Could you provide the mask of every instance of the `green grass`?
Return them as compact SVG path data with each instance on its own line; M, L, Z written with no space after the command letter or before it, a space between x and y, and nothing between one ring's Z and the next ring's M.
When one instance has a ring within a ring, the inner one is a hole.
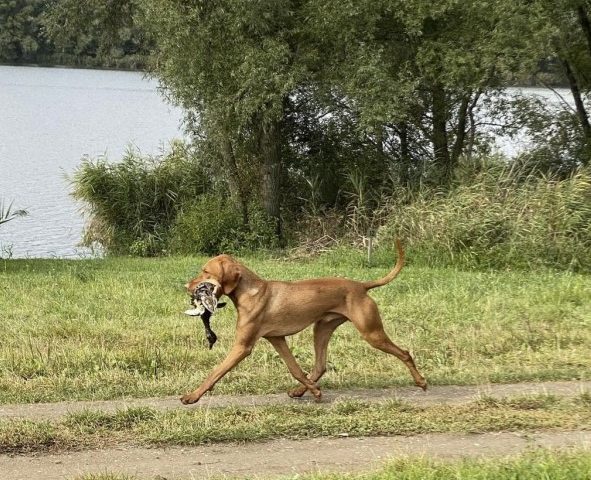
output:
M110 258L102 260L0 260L0 402L42 402L69 399L105 399L126 396L178 395L195 388L228 351L234 336L235 312L232 306L218 312L211 322L220 340L208 351L201 322L181 314L189 305L183 286L206 258L170 258L150 259ZM420 268L410 264L393 284L371 291L381 309L385 327L395 343L413 352L419 369L431 384L460 384L567 379L587 379L591 366L591 276L549 271L527 272L481 272ZM339 328L329 346L329 369L321 384L326 388L397 386L413 384L409 374L400 361L368 346L349 323ZM299 262L262 258L248 258L243 261L263 277L288 280L333 275L364 279L381 277L395 259L377 257L380 267L366 268L361 255L335 254L312 261ZM286 368L268 343L262 340L251 355L216 386L216 393L259 393L282 392L295 384ZM291 338L292 350L306 371L314 363L310 330Z
M180 445L187 446L223 442L237 442L283 438L311 438L346 434L350 436L385 435L411 435L425 433L475 433L497 431L542 431L591 429L591 411L587 402L578 397L572 399L538 396L493 401L485 399L469 404L416 407L408 403L393 401L382 404L370 404L359 401L340 402L327 406L316 406L308 404L258 407L232 407L209 409L181 409L162 412L149 408L131 408L112 413L91 410L70 415L56 422L19 420L0 421L0 453L20 453L72 450L128 444L158 446Z
M587 451L569 452L554 452L547 450L540 450L515 457L502 459L482 460L467 459L459 461L447 462L424 459L408 458L389 462L387 466L375 472L359 474L326 474L291 477L303 480L456 480L588 480L591 469L591 452ZM107 476L104 480L110 480Z

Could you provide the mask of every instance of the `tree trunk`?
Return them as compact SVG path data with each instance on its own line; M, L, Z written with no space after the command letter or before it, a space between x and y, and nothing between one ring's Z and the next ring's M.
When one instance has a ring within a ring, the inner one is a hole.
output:
M445 185L449 184L451 180L453 172L453 168L450 162L450 157L448 144L447 125L447 105L444 87L440 84L435 84L432 89L432 124L433 130L432 137L432 141L434 152L436 174L439 175L437 181Z
M477 90L468 108L468 117L470 122L469 133L468 145L467 150L467 159L471 161L474 148L476 129L474 114L474 110L476 106L483 91L482 87Z
M464 148L466 133L466 128L468 115L468 111L470 103L471 93L463 97L458 110L458 123L456 129L456 136L450 161L453 169L458 164L459 158Z
M562 63L569 83L570 88L575 104L578 117L582 127L587 144L589 144L591 137L591 126L588 115L583 102L578 82L570 64L567 59L562 59Z
M244 226L249 227L248 196L244 187L243 186L243 180L240 174L230 139L228 135L224 135L222 140L221 153L225 168L228 174L228 181L231 195L240 207Z
M281 204L281 184L282 172L280 130L281 126L279 121L263 122L261 126L260 139L260 149L262 157L262 194L263 206L266 212L274 223L276 236L282 243Z
M401 165L401 182L407 189L411 189L414 185L411 186L411 160L409 147L408 134L408 126L406 122L401 122L399 125L400 153Z
M583 6L579 6L577 9L577 15L582 29L586 39L589 51L588 53L591 55L591 23L587 14Z

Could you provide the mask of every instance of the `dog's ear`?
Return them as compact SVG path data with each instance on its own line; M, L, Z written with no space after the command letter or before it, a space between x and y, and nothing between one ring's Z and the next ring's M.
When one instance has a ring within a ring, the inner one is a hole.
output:
M231 260L224 259L222 266L223 272L221 283L223 293L227 295L234 291L240 281L241 277L241 273L238 264Z

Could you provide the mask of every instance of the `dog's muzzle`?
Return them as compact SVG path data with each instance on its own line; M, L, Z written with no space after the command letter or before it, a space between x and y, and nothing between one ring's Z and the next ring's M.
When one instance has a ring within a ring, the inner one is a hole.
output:
M200 282L191 295L190 303L194 308L185 311L184 313L191 316L202 316L207 311L212 315L218 306L218 300L215 294L218 287L216 284L209 282Z

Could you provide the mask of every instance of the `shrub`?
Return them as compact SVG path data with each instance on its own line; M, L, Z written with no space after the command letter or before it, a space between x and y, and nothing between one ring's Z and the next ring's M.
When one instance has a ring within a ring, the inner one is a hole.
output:
M83 239L85 245L90 246L97 241L109 253L140 255L144 256L162 253L166 245L167 233L182 206L205 192L209 184L203 167L184 144L175 142L168 153L155 156L142 157L137 151L129 150L120 162L110 164L105 158L85 159L72 177L73 197L82 201L89 219Z
M456 264L473 267L491 267L495 268L544 266L581 271L591 271L591 170L579 169L566 178L547 176L529 176L525 178L507 167L501 170L497 166L483 170L445 194L422 192L411 202L394 206L386 226L379 231L379 240L388 241L399 235L423 262L429 264Z
M240 212L229 200L218 195L203 195L187 206L180 212L172 229L169 242L169 247L171 252L183 254L190 254L203 253L212 255L224 252L228 253L257 250L276 246L276 242L272 223L260 208L250 208L249 225L245 226Z

